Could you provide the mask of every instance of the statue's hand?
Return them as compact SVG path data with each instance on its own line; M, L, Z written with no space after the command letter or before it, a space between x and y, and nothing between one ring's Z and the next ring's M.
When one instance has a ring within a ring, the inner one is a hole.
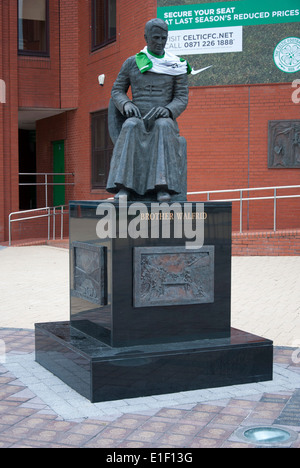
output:
M141 114L140 111L136 105L135 105L131 102L127 102L124 106L124 113L127 118L132 117L134 117L141 118Z
M157 107L154 115L155 119L162 118L169 118L171 116L170 113L169 109L168 109L164 107Z

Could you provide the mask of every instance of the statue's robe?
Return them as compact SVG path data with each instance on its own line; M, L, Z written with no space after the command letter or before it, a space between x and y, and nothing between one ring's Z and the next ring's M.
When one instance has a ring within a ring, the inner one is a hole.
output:
M127 93L131 86L132 101L139 109L143 118L152 108L160 106L166 107L170 112L170 118L161 118L148 123L135 117L128 118L124 121L119 135L115 142L107 185L107 192L116 193L123 187L141 196L162 190L166 190L173 194L181 194L186 176L186 139L180 136L176 118L186 109L188 102L188 79L187 74L175 76L164 74L159 74L148 71L142 74L136 64L135 55L126 60L113 86L111 95L113 103L120 113L124 116L124 105L130 100Z

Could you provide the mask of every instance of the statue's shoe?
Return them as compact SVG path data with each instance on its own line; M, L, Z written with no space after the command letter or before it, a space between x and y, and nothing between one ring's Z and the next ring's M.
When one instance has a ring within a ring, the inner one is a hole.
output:
M114 199L124 201L125 199L129 199L129 195L130 195L129 191L125 189L121 189L114 197Z
M157 194L157 201L162 202L169 202L171 200L171 196L168 192L164 191L159 191Z

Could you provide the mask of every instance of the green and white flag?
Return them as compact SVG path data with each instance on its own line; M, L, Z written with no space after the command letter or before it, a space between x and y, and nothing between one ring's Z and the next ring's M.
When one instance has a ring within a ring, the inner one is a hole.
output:
M161 74L165 74L175 76L190 73L191 69L187 61L167 51L166 50L163 56L158 56L148 51L147 47L146 47L136 55L136 62L139 69L142 74L148 71L155 73Z

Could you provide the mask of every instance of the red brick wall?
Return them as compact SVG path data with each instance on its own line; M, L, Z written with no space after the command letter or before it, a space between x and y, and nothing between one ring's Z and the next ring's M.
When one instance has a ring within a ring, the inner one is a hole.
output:
M245 233L233 233L232 238L232 255L237 256L296 256L300 255L300 229L296 229L294 230L289 230L273 232L268 231L262 232L254 232L256 231Z
M300 107L292 102L292 88L290 84L274 84L272 85L263 85L195 88L191 88L189 108L180 120L181 128L188 141L188 190L193 191L295 185L300 185L300 169L268 169L268 120L298 119ZM243 229L273 229L273 200L266 201L251 201L243 203ZM277 227L281 229L300 227L300 198L292 200L277 200ZM239 204L234 202L233 213L233 230L239 230ZM273 191L263 192L250 192L249 197L273 195ZM239 196L232 193L223 195L217 194L210 199ZM289 195L300 193L298 188L297 192L282 190L278 195ZM198 199L195 195L189 198ZM249 196L245 192L244 197Z
M59 28L60 23L59 6L59 2L49 1L49 13L50 23L49 28L50 58L25 56L20 55L18 59L18 68L19 82L18 86L19 92L19 107L56 108L60 108L60 66L61 62L60 55L60 46L59 41L60 37Z
M76 108L78 104L78 63L79 59L78 48L78 36L79 32L78 23L78 3L70 0L58 1L50 1L49 4L49 47L50 57L43 57L19 56L18 62L19 70L19 107L35 107L61 109Z
M18 194L18 120L17 65L17 12L14 3L8 0L2 0L0 4L0 78L4 80L6 84L6 104L0 104L0 240L4 240L8 235L8 216L10 212L17 210L19 205Z
M78 14L79 9L78 4L81 2L70 0L65 0L58 2L60 6L59 12L60 30L60 72L61 80L60 84L61 100L61 108L75 108L78 106L79 98L79 77L78 73L79 61L79 37Z

